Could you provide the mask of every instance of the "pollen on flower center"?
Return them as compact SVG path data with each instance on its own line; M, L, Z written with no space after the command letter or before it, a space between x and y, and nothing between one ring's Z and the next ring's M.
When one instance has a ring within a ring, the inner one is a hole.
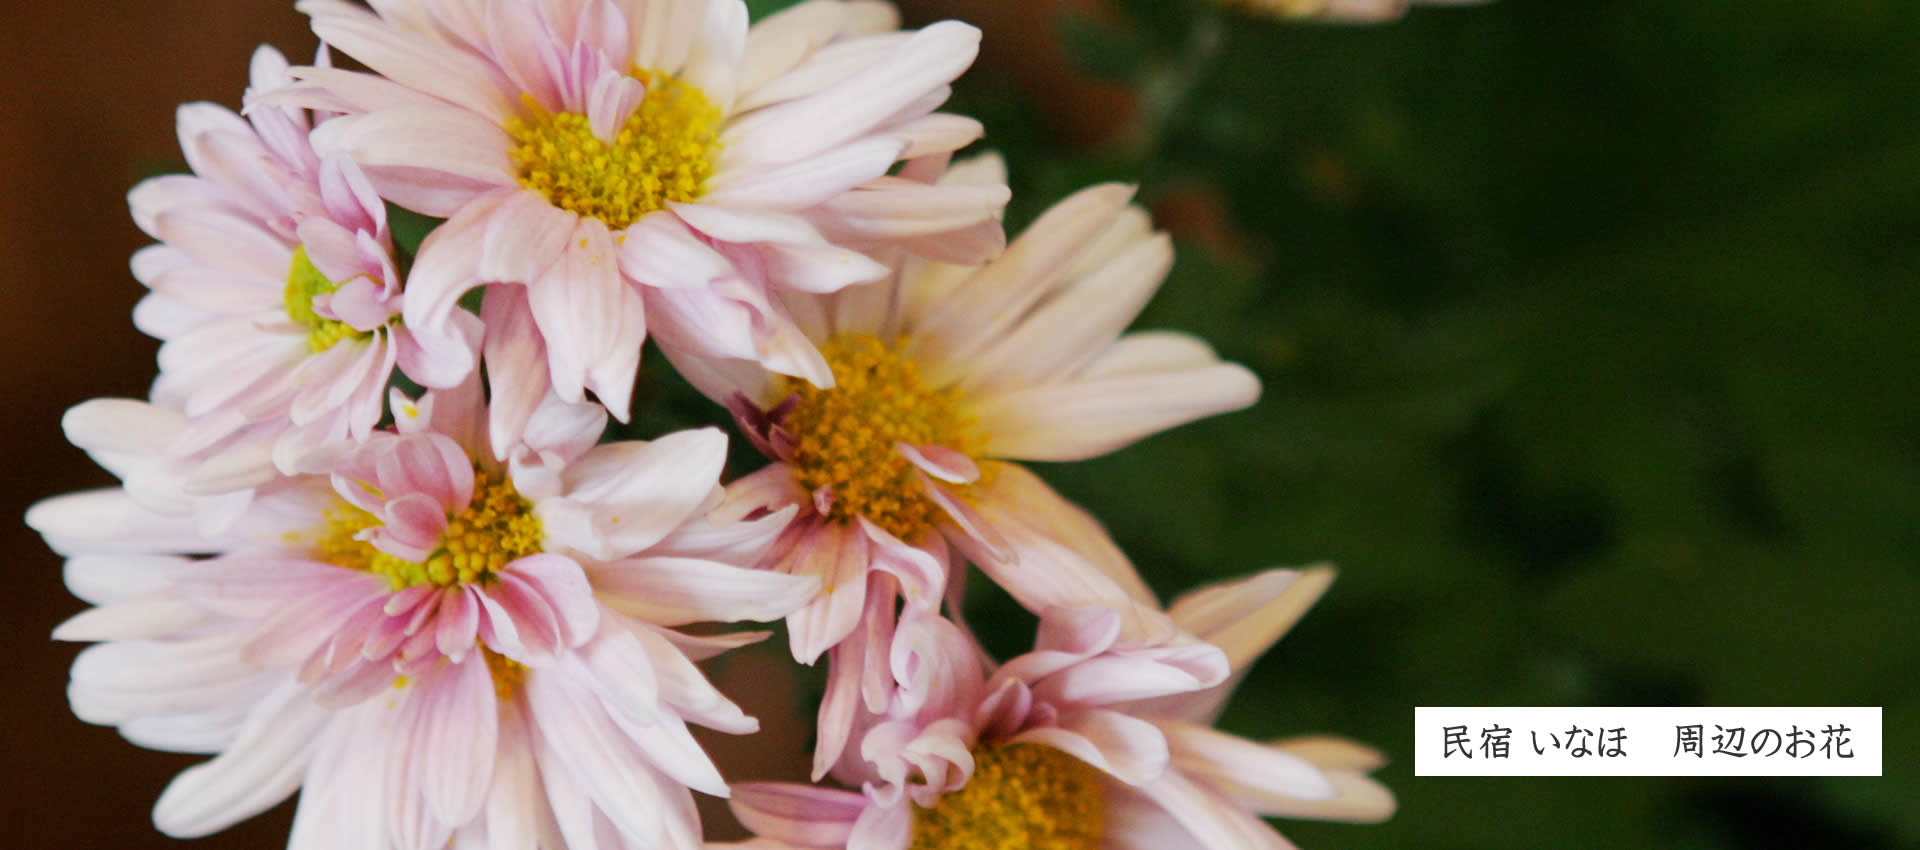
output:
M1035 744L986 745L974 751L975 769L964 788L943 795L932 809L915 808L910 850L1094 850L1100 845L1105 825L1104 791L1098 769L1056 749Z
M541 552L542 527L529 502L518 494L510 479L501 474L475 469L474 495L465 509L451 516L438 546L424 563L406 561L354 537L362 530L380 525L379 518L342 500L330 511L319 545L322 560L347 568L363 570L387 577L395 590L422 584L445 586L489 581L515 559Z
M522 185L540 192L555 206L603 221L610 229L621 230L649 212L665 208L667 203L698 200L713 172L722 113L701 90L661 72L636 71L634 75L646 88L645 97L609 145L594 134L588 116L572 112L548 113L527 96L531 118L510 120L505 128L515 144L509 155Z
M303 244L295 248L284 293L285 308L288 316L294 321L305 325L309 331L309 343L313 352L318 353L327 350L344 339L367 339L373 334L359 332L346 323L321 317L313 310L313 301L316 296L331 294L338 289L338 284L325 277L312 263Z
M820 346L834 373L836 387L824 391L803 381L790 382L798 401L783 425L798 438L792 461L801 484L810 491L828 487L832 495L831 517L844 522L860 515L905 541L928 529L941 510L925 494L918 470L895 450L896 444L943 446L970 454L970 433L957 409L955 393L930 388L922 382L915 364L878 339L864 335L844 335Z
M482 645L483 659L492 678L497 698L503 702L511 701L524 681L527 670L525 666Z

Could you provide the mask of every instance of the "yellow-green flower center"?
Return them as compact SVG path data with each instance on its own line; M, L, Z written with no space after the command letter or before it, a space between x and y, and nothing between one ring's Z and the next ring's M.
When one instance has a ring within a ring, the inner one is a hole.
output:
M476 469L473 496L466 508L449 516L449 522L438 546L423 564L404 560L354 537L362 530L380 525L379 518L342 500L328 514L328 523L319 533L320 559L343 567L371 572L386 577L395 590L429 583L440 587L488 581L514 559L541 552L542 528L530 502L518 494L508 477Z
M965 787L943 795L932 809L915 808L910 850L1097 850L1105 829L1105 798L1099 770L1059 750L1035 744L986 745L974 751L975 770Z
M303 244L295 248L284 293L285 309L291 320L308 326L310 347L314 353L325 351L344 339L365 340L373 334L359 332L346 323L321 317L314 312L313 301L316 296L332 294L340 286L326 277L312 263L305 248Z
M649 212L665 208L667 203L697 201L713 173L722 113L699 89L660 72L637 71L633 74L646 88L645 97L609 145L594 134L587 116L573 112L549 113L527 96L530 118L510 120L505 129L516 144L509 154L522 185L540 192L555 206L604 222L610 229L621 230Z
M836 386L825 391L798 379L788 383L798 402L783 424L798 438L792 462L800 482L809 491L828 486L834 496L830 516L845 523L860 515L903 540L911 540L930 527L941 509L926 496L918 470L895 450L896 444L943 446L977 457L969 422L959 413L955 392L933 389L922 382L916 364L873 336L844 334L820 347L834 374Z

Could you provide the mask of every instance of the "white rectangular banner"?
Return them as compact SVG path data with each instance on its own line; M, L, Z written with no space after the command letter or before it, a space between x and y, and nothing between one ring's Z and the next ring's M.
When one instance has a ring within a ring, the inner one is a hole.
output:
M1882 776L1882 713L1880 707L1734 707L1712 708L1647 707L1415 707L1416 776Z

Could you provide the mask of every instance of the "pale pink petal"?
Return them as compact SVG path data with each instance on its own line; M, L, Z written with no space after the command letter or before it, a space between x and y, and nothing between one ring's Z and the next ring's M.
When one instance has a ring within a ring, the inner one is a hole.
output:
M1308 759L1209 728L1184 722L1163 720L1157 723L1167 740L1173 767L1199 782L1217 788L1242 801L1263 801L1271 799L1290 801L1326 801L1336 796L1335 788L1324 771Z
M759 730L758 721L744 714L738 706L718 691L695 664L689 649L698 639L690 638L672 630L621 620L622 625L640 642L659 682L663 701L684 719L730 734L750 734ZM744 644L738 638L717 639L707 645L724 644L728 648Z
M962 452L943 446L932 444L916 446L896 442L895 450L921 470L942 481L955 484L970 484L980 480L980 469L971 457Z
M941 87L957 78L971 63L978 51L979 31L971 26L946 20L918 31L889 55L813 95L766 108L736 122L722 138L729 159L736 162L790 162L806 158L850 140L919 99L927 91Z
M980 399L975 409L983 430L991 435L987 451L996 456L1030 460L1055 461L1081 460L1111 452L1160 431L1217 414L1246 408L1259 398L1260 382L1252 372L1234 363L1214 363L1201 367L1116 377L1088 379L1017 389Z
M614 561L589 570L595 586L612 608L647 622L669 627L698 622L772 621L786 616L812 600L820 589L817 576L793 576L767 570L739 568L702 559L675 557L641 557Z
M869 544L864 533L836 524L825 524L799 541L789 559L788 571L797 576L818 578L821 584L820 594L812 603L787 618L793 657L804 664L811 664L826 650L846 637L857 624L865 595Z
M84 555L69 559L63 567L64 584L73 595L91 604L100 605L136 598L172 586L173 571L191 562L186 558L169 556L123 555Z
M541 667L552 663L562 648L562 630L558 614L547 600L530 583L511 572L497 574L497 581L482 594L497 602L511 618L524 652L520 657L508 656L528 666ZM503 648L494 647L498 653L507 654Z
M869 805L854 824L846 844L846 850L907 850L912 820L909 806L903 803L889 806Z
M736 94L736 75L745 51L749 28L749 15L747 4L735 2L705 3L705 15L698 34L688 46L688 52L679 73L680 78L703 93L711 103L725 113L731 112Z
M321 646L336 633L338 626L366 600L376 598L383 593L380 579L360 576L341 570L341 575L305 598L301 605L287 607L255 628L250 637L246 652L248 662L261 667L285 667L298 662Z
M906 143L898 139L883 137L861 140L829 151L817 157L786 164L716 174L701 202L708 204L755 209L797 211L828 201L868 181L883 176L906 149Z
M425 493L412 493L386 502L382 518L385 524L371 535L370 542L383 551L402 559L419 563L425 561L436 547L448 521L445 510L439 502Z
M1075 757L1130 785L1139 786L1160 777L1168 771L1169 755L1166 739L1153 724L1112 711L1090 710L1061 717L1058 726L1033 729L1014 736L1012 742L1045 744Z
M1156 805L1193 836L1197 847L1226 850L1297 850L1263 821L1233 801L1194 782L1178 771L1170 770L1157 780L1133 789Z
M437 97L500 122L514 115L513 86L490 64L467 52L419 38L410 38L373 15L338 0L301 0L295 7L313 18L313 30L321 40L358 60L391 80Z
M494 217L516 193L501 192L479 199L463 207L457 215L435 228L421 244L416 262L409 273L403 317L405 324L413 329L426 326L445 327L463 294L480 283L480 269L483 253L492 243L487 232Z
M856 711L860 704L861 684L864 674L863 664L869 659L868 647L856 637L851 636L828 651L828 672L824 692L817 710L811 779L817 783L840 762L850 739L855 736ZM873 603L875 594L870 586L869 603Z
M547 395L551 386L546 360L546 345L536 326L523 287L501 286L490 289L483 303L482 321L487 329L484 346L491 397L489 407L490 444L496 458L508 452L519 440L535 410Z
M1137 573L1095 520L1057 495L1029 471L1014 464L996 464L987 485L977 485L973 494L984 522L1003 536L1018 562L993 557L966 538L949 534L950 541L970 554L978 566L1030 610L1041 611L1054 607L1106 606L1130 611L1129 601L1153 604L1153 597Z
M1386 757L1377 750L1343 738L1319 735L1308 735L1272 741L1269 745L1275 749L1305 758L1324 769L1367 772L1379 769L1388 763Z
M533 754L533 744L519 701L500 701L498 708L498 752L482 816L489 841L502 848L540 846L543 833L557 831L545 800Z
M768 244L761 245L767 278L778 286L807 293L820 294L835 292L853 285L879 281L892 273L890 268L858 252L827 244Z
M764 243L795 244L822 244L823 240L815 228L802 217L782 212L755 211L700 203L674 203L669 205L674 214L695 231L722 242L745 244Z
M666 351L710 358L733 358L753 360L758 358L757 327L767 307L763 296L750 291L750 284L733 277L706 287L663 288L646 286L644 293L654 339ZM713 381L706 381L702 387L710 387Z
M455 513L466 508L472 499L475 481L472 463L465 450L453 439L443 434L422 434L391 441L375 463L380 489L389 495L420 494L430 497L447 513Z
M1131 186L1106 184L1082 190L1048 209L994 261L980 268L964 286L956 288L933 307L933 312L919 318L917 331L907 353L931 368L924 376L938 384L948 383L960 376L971 359L998 343L1001 335L1051 292L1051 283L1076 260L1083 245L1106 229L1125 210L1135 191Z
M801 63L743 93L737 108L743 114L817 94L884 60L909 42L914 33L894 31L896 26L885 31L859 38L843 38L820 47Z
M573 546L600 560L610 560L642 551L665 538L714 497L726 454L727 439L719 430L710 428L672 433L651 442L626 441L598 446L564 470L565 500L591 511L591 539L560 539L563 544Z
M323 67L295 67L288 72L297 82L289 86L256 96L249 101L250 109L269 108L307 107L333 112L359 112L401 107L444 106L444 101L373 74Z
M599 705L599 700L587 686L562 670L560 675L540 676L527 682L526 692L538 735L572 776L582 783L598 809L624 833L631 836L653 836L662 826L661 788L645 760Z
M670 213L658 212L643 217L618 235L616 239L620 268L627 277L645 286L673 288L684 287L701 287L734 274L733 264L710 247L677 216Z
M629 12L630 37L633 53L632 61L636 67L656 69L670 73L679 71L693 43L697 40L709 3L702 0L649 0L644 4L636 4L638 13Z
M245 274L258 279L284 279L291 265L292 246L266 229L253 217L206 208L176 208L156 214L152 222L154 236L187 254L221 269Z
M1337 770L1327 772L1326 777L1334 791L1329 799L1313 800L1271 795L1233 794L1234 801L1261 816L1354 823L1378 823L1391 817L1398 807L1393 792L1378 782L1357 772Z
M1226 660L1218 649L1206 644L1193 644L1187 646L1104 655L1077 664L1035 685L1036 695L1058 704L1101 705L1125 703L1173 694L1194 692L1221 683L1228 675Z
M480 610L477 591L463 589L449 589L443 593L444 600L436 620L436 644L440 652L446 655L456 664L460 664L472 650L478 633Z
M934 258L956 263L980 263L998 254L1006 242L997 218L1011 196L1006 186L928 185L885 176L827 200L808 215L826 235L853 241L898 240L927 237L934 241L953 239L975 227L983 227L987 244L999 246L983 252L977 248L943 248L929 253Z
M730 808L741 823L758 835L810 847L839 846L847 842L856 821L868 803L860 793L787 783L750 782L733 785Z
M1326 566L1302 570L1271 570L1236 581L1220 583L1191 592L1176 600L1169 612L1179 626L1200 639L1221 647L1234 673L1227 681L1203 692L1168 697L1140 706L1139 710L1166 717L1205 722L1217 717L1225 702L1253 662L1289 630L1331 584L1335 572Z
M561 259L575 239L580 226L580 216L556 207L537 191L522 189L502 194L498 209L487 218L485 240L479 247L477 273L483 281L529 284L544 277Z
M630 327L628 302L639 297L621 278L610 232L599 219L581 218L557 263L527 287L533 317L548 345L549 366L555 392L567 401L580 401L586 389L593 388L604 397L612 391L624 399L632 384L633 372L615 377L616 389L590 379L601 362L609 359L636 364L644 327ZM610 404L610 412L624 421L627 412L624 403L616 409Z
M562 108L562 97L556 78L564 61L563 44L549 29L545 18L536 3L506 3L490 2L482 8L486 41L502 73L524 92L545 108L556 111Z
M577 655L609 711L641 725L649 725L659 720L661 703L658 678L646 650L629 629L610 629L579 649Z
M1070 380L1072 372L1092 360L1116 339L1145 305L1173 264L1172 240L1163 234L1142 240L1077 281L1036 310L976 362L962 385L970 394L994 388L1017 390L1059 380Z
M154 809L154 823L161 831L178 838L200 837L216 832L275 805L298 788L314 750L311 739L332 716L311 703L301 689L288 685L279 689L255 707L234 743L219 757L179 774L161 795Z
M449 314L449 321L440 326L399 326L391 330L397 365L406 376L423 387L441 389L452 388L472 373L476 359L471 340L480 337L478 320L461 311Z
M560 640L565 647L577 647L589 641L599 628L600 611L586 577L579 564L570 557L552 553L540 553L516 559L506 567L509 571L529 584L554 611L560 631Z
M518 186L508 154L514 143L498 125L471 112L449 107L400 107L367 114L345 116L325 122L313 132L314 148L324 156L339 154L353 159L384 196L390 193L388 176L396 170L434 173L468 185L502 188Z
M412 699L434 699L433 716L417 743L425 771L419 779L424 796L435 818L444 824L461 825L478 814L493 775L499 734L498 699L484 656L474 656L454 667L427 687L434 693L414 693Z
M919 545L909 545L864 517L857 517L857 523L871 543L870 567L891 575L899 582L902 594L910 604L937 607L947 582L948 568L946 547L940 538L934 537Z
M653 723L642 726L616 713L612 719L651 765L679 784L708 795L724 798L728 796L728 785L712 761L692 736L683 720L671 714L664 714L654 719Z

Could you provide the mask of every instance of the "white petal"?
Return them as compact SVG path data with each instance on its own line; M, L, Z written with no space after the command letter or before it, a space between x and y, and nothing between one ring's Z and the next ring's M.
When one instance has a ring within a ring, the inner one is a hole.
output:
M739 568L702 559L671 557L642 557L615 561L590 570L596 589L608 597L608 605L638 619L666 627L698 622L767 622L783 618L813 599L821 587L816 576L793 576L768 570Z
M168 785L156 804L153 815L157 828L175 838L199 837L216 832L275 805L297 789L315 749L313 739L332 715L311 703L304 690L289 683L257 707L233 745L218 758L183 772Z
M628 441L598 446L566 469L564 476L566 500L592 511L594 539L560 541L580 548L596 559L609 560L641 551L665 538L714 495L726 454L726 437L716 428L672 433L652 442Z
M1202 367L1107 378L1085 379L1009 391L981 399L975 409L983 430L992 435L987 451L996 456L1039 461L1071 461L1095 457L1123 447L1154 433L1216 414L1242 409L1254 403L1260 395L1260 382L1252 372L1234 363L1215 363Z

